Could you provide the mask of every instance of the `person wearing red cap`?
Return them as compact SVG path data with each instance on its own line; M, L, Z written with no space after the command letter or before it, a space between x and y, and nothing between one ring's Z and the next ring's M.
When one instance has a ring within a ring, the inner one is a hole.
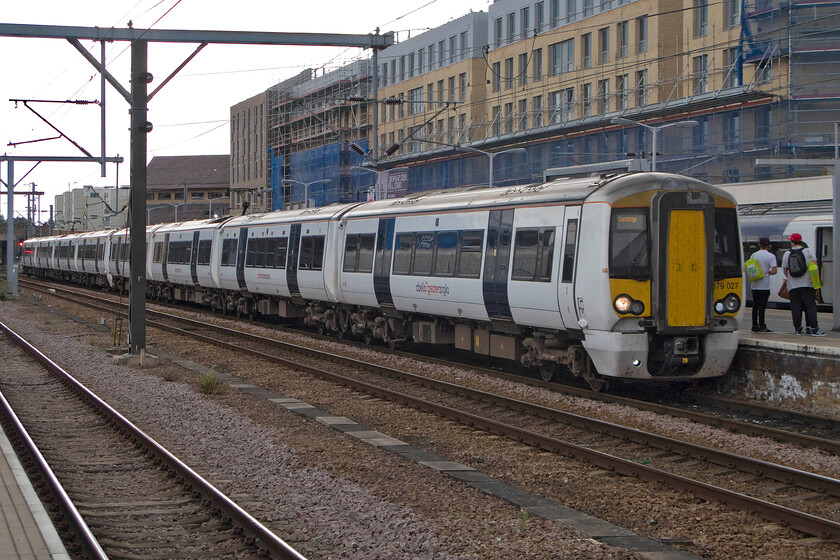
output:
M790 303L793 323L796 335L808 334L815 336L826 336L818 327L816 305L816 292L812 284L811 277L807 269L808 264L815 259L799 233L792 233L788 239L791 243L791 249L784 254L782 261L782 267L785 275L790 296ZM790 267L792 253L800 251L804 259L804 273L798 276L791 273ZM801 324L803 310L806 318L806 329L804 332Z

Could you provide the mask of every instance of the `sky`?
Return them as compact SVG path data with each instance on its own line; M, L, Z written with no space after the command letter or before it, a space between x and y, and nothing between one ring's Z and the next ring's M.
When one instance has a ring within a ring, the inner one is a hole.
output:
M13 2L5 0L0 15L0 23L127 28L130 21L134 28L367 34L379 27L381 32L396 31L401 41L472 11L486 11L492 0L419 0L351 2L347 0L239 0L235 2L214 0L33 0ZM148 117L154 128L148 136L148 157L229 153L229 125L230 107L309 67L331 70L364 54L360 49L319 47L208 45L150 101ZM101 152L99 104L28 103L66 138L51 139L60 134L22 104L8 100L99 101L101 88L99 72L65 39L0 38L0 150L6 156L85 156L69 139L97 157ZM40 198L41 215L38 221L47 221L56 194L87 185L101 186L128 185L130 176L129 105L109 84L106 89L106 156L125 158L122 164L108 164L106 177L102 177L99 163L14 163L15 192L34 190L46 193ZM175 45L149 43L149 70L155 77L148 90L152 91L196 49L194 44ZM129 42L106 43L106 67L129 91L130 55ZM26 216L26 197L15 196L15 216ZM99 60L101 46L93 41L81 42ZM0 214L8 216L7 196L1 196ZM6 162L0 163L0 178L5 183L8 179Z

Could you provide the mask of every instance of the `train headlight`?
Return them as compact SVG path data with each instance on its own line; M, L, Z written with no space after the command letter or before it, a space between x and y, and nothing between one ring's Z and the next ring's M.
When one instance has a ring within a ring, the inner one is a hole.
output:
M640 301L634 299L626 294L619 294L614 301L614 307L617 313L622 315L626 314L641 315L644 311L644 304Z
M741 305L741 300L739 296L731 292L722 299L715 302L715 310L716 314L733 313L737 312Z

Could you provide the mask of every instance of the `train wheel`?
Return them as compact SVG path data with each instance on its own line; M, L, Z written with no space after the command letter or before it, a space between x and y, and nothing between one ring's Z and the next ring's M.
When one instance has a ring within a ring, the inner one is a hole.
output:
M369 329L365 329L365 330L363 334L363 340L366 345L371 345L373 341L373 332Z
M349 334L348 331L349 323L348 319L347 314L344 310L338 310L336 320L337 329L336 334L337 338L344 339Z
M549 382L553 380L556 374L557 369L557 365L552 362L542 362L539 367L540 375L541 379L546 382Z
M257 307L256 302L251 302L249 306L249 319L253 321L256 320L259 315L259 313Z
M591 389L595 392L599 392L608 390L609 386L608 381L602 378L593 377L588 379L587 380Z

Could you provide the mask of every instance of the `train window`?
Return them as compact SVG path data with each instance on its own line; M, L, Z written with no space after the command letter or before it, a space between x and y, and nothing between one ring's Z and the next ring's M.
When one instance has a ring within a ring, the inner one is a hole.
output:
M476 231L462 231L461 235L456 276L460 277L475 278L479 278L482 257L483 231L478 230Z
M577 235L577 231L578 219L570 219L567 223L565 241L562 272L562 281L567 283L572 282L574 270L574 265Z
M199 240L198 250L197 265L209 265L210 263L212 248L212 240Z
M321 270L323 266L323 257L325 236L301 236L300 258L298 266L299 270Z
M285 269L286 265L287 255L287 250L288 238L285 237L281 238L275 238L275 267L279 269Z
M437 234L434 273L435 276L453 276L455 272L458 249L458 236L457 232L441 232Z
M412 263L412 275L426 276L431 275L432 270L435 235L433 232L424 232L415 234L414 253Z
M358 257L357 272L368 273L372 272L373 268L376 235L372 234L366 234L360 236L358 247Z
M742 276L741 261L741 246L739 242L739 233L737 219L737 211L733 208L715 208L714 239L714 280L720 280L726 278L738 277Z
M529 281L536 279L537 260L539 251L539 229L518 229L516 233L514 244L514 254L513 261L512 280Z
M103 239L103 242L99 243L97 246L97 260L101 261L104 260L105 247L105 243Z
M409 275L412 258L412 251L414 243L414 235L410 233L405 234L397 234L395 242L393 268L392 273L398 275Z
M264 238L265 246L265 253L264 268L275 268L276 264L276 248L277 238Z
M158 263L162 262L163 258L163 242L155 242L153 249L153 262Z
M231 267L236 266L238 244L238 240L234 238L223 239L221 266L227 266Z
M541 231L540 244L540 252L539 265L537 269L537 281L550 282L552 274L553 257L555 237L555 228L547 228Z
M252 237L247 239L246 252L245 267L251 268L255 266L257 247L257 239Z
M345 244L343 272L355 272L357 267L359 235L356 234L346 235Z
M612 211L610 227L609 260L609 274L611 278L616 278L642 280L649 279L651 275L648 218L648 211L644 208L617 208Z

